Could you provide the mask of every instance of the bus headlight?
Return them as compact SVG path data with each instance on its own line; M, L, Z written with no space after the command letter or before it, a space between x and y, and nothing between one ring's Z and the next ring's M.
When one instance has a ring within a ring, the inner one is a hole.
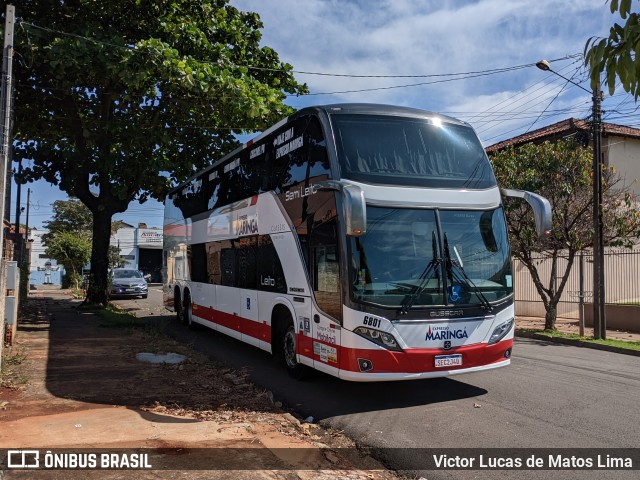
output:
M488 342L489 345L496 343L506 336L511 330L513 326L514 322L514 317L508 321L502 324L495 328Z
M394 336L388 333L378 330L366 327L361 326L354 329L354 333L372 342L389 350L396 351L402 351L397 341Z

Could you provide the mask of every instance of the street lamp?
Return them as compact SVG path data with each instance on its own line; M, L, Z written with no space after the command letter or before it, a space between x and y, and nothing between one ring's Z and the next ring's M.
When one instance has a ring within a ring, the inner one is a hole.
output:
M604 251L603 228L602 195L601 135L601 101L600 82L598 81L595 89L591 92L577 83L553 70L547 60L541 60L535 64L541 70L551 72L592 95L593 102L592 111L593 159L593 226L594 230L593 253L594 257L593 262L594 267L593 284L593 305L594 339L606 339L605 292L604 269Z

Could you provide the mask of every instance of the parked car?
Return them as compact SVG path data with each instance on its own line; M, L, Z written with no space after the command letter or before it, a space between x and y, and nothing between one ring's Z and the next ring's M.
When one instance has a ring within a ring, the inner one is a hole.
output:
M143 298L147 298L148 292L148 286L146 281L142 272L132 269L121 268L112 270L111 275L111 286L110 293L112 297L134 297L139 296Z

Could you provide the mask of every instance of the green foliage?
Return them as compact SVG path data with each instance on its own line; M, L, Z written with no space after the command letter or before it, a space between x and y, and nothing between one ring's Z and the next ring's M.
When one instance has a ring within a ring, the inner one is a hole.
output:
M542 240L537 238L532 211L524 201L517 199L505 199L505 208L513 255L526 265L547 312L547 328L554 328L557 304L562 294L577 252L593 246L593 209L592 150L581 146L571 139L555 143L527 144L517 149L510 148L491 154L490 158L499 184L509 188L528 190L546 197L550 202L553 210L551 235ZM630 194L612 169L603 167L603 237L607 246L630 246L640 235L640 211L635 207ZM548 279L541 278L542 271L538 269L540 254L552 261ZM567 258L567 266L564 272L558 272L558 260L560 255Z
M82 281L82 276L76 272L75 274L68 271L66 271L62 278L61 285L62 288L67 289L79 290L78 286L80 286Z
M100 326L110 328L123 328L131 330L144 327L144 321L128 313L118 309L109 304L104 308L97 311L103 321Z
M162 201L170 186L183 180L239 145L232 134L263 129L292 112L283 102L287 94L304 94L308 89L295 81L289 64L281 62L273 49L260 45L262 24L257 14L239 11L225 0L128 0L60 2L55 0L15 0L16 14L23 20L17 29L15 44L17 61L14 66L16 81L15 116L16 160L28 159L30 166L23 171L26 181L43 178L80 200L93 214L93 250L91 262L99 296L106 285L108 262L109 225L113 214L125 211L132 200L145 201L151 197ZM97 297L90 300L104 303L107 297Z
M59 233L68 232L74 232L78 235L81 235L90 238L92 225L92 213L83 203L76 198L70 198L67 200L56 200L53 204L53 215L51 220L42 223L49 232L42 236L43 243L46 247L49 241Z
M108 254L108 261L110 269L124 267L126 263L124 259L120 254L120 249L116 246L110 244Z
M71 232L62 232L50 239L45 253L51 258L55 259L59 264L63 265L66 271L66 276L76 283L75 287L78 288L78 283L83 266L88 263L91 255L91 242L89 239Z
M585 63L589 68L592 89L596 88L597 83L600 79L602 72L606 72L605 82L608 87L610 95L614 94L617 77L620 81L623 89L634 95L636 101L640 93L640 42L640 13L631 12L631 0L611 0L610 9L612 14L618 12L625 24L614 23L607 38L591 37L586 43L584 52L585 56Z

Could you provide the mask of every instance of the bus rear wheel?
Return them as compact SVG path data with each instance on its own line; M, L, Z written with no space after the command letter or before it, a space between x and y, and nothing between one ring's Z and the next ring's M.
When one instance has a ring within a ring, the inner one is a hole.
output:
M184 322L184 312L182 306L181 296L180 291L176 289L174 293L174 309L176 314L176 318L179 323L183 324Z
M197 324L193 320L192 305L190 296L189 292L186 292L185 295L183 309L183 323L191 329L195 329Z

